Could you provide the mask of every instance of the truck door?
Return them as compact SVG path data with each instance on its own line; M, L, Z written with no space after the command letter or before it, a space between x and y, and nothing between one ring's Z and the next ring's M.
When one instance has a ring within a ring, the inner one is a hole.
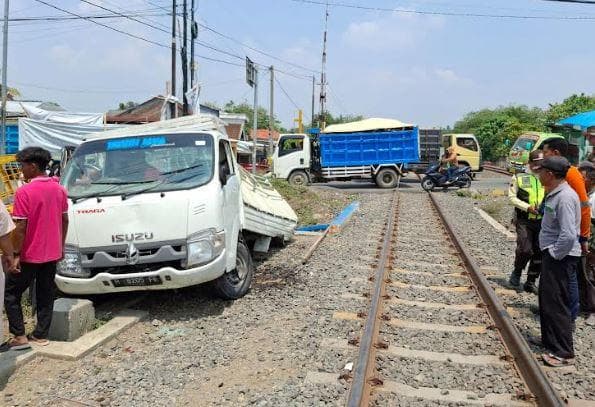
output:
M477 141L474 136L469 134L470 135L456 135L456 150L459 162L460 163L466 163L470 166L473 171L478 171L480 166L480 156L479 145Z
M240 191L240 184L239 175L234 165L230 146L228 140L219 140L219 157L218 161L219 171L219 178L222 185L223 195L223 222L226 234L225 239L227 258L227 270L230 271L235 268L235 262L239 229L240 213L240 201L239 197Z
M274 165L275 174L278 178L287 179L291 173L293 171L297 169L308 169L310 165L310 148L308 139L303 135L283 135L279 140L275 156L276 159Z

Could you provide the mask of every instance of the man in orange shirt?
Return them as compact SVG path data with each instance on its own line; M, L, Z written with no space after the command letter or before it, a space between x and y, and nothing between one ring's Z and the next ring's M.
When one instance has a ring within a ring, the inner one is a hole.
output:
M580 202L581 210L580 236L578 237L583 255L578 267L578 272L582 273L585 267L585 257L588 252L589 244L591 217L591 210L585 180L577 167L571 166L568 171L566 177L566 181L577 194ZM566 156L568 152L568 143L565 139L559 138L554 138L544 142L543 147L544 157L554 156ZM579 314L579 307L573 307L572 314L573 321ZM580 304L580 308L585 309L586 304ZM584 291L582 287L578 287L578 291ZM578 280L573 283L579 285ZM580 300L577 297L576 302Z

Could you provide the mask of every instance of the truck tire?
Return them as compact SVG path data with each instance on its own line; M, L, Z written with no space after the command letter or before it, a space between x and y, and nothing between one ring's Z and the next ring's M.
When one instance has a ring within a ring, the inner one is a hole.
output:
M254 272L254 267L249 249L241 239L237 245L236 268L233 270L224 274L217 279L213 281L213 287L217 295L221 298L227 300L234 300L243 297L249 291Z
M309 178L306 172L302 170L298 170L293 172L292 172L288 179L288 181L291 185L300 186L307 186L309 182Z
M376 183L378 187L388 189L396 187L398 182L398 173L393 169L389 168L385 168L380 170L377 174L375 178Z

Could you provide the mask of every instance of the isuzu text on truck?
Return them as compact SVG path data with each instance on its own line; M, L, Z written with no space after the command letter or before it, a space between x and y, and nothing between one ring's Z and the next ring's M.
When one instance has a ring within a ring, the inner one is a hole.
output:
M70 201L69 215L71 219L68 231L64 261L59 262L56 283L61 291L71 294L91 294L122 291L176 288L210 282L221 297L231 299L242 297L249 289L254 269L245 237L255 235L246 229L245 211L250 211L256 228L267 226L268 237L289 238L295 225L295 214L284 206L279 217L244 204L241 191L241 170L236 163L229 140L220 122L214 119L195 116L121 129L93 135L76 148L64 170L61 182L67 188ZM251 194L258 193L254 185Z

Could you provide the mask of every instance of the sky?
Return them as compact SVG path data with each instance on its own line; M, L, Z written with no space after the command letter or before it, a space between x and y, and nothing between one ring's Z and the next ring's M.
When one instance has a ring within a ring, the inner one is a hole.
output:
M328 16L327 103L330 113L392 118L426 127L450 126L467 112L511 104L545 107L574 93L595 94L595 6L536 0L332 0ZM147 42L83 20L52 22L12 21L8 27L8 85L19 89L24 99L55 101L71 111L104 112L124 101L141 102L155 95L164 93L171 74L171 16L166 15L173 2L164 0L45 0L50 4L80 15L110 14L96 5L124 14L143 13L138 19L145 24L123 18L97 20L111 27L151 41ZM196 0L200 45L196 46L201 101L222 105L229 101L253 103L253 90L245 82L244 56L248 56L260 65L258 98L260 105L268 109L270 85L268 66L275 66L274 111L285 127L291 128L298 108L303 109L306 121L311 118L312 74L319 84L325 11L323 5L291 0ZM11 0L9 18L66 15L35 0ZM448 15L452 13L552 17L567 19L510 18ZM338 7L332 2L378 8L374 10ZM181 88L181 71L177 74L178 96ZM315 110L319 109L317 84ZM204 57L226 61L232 64L209 60ZM226 38L209 30L205 26L223 34Z

